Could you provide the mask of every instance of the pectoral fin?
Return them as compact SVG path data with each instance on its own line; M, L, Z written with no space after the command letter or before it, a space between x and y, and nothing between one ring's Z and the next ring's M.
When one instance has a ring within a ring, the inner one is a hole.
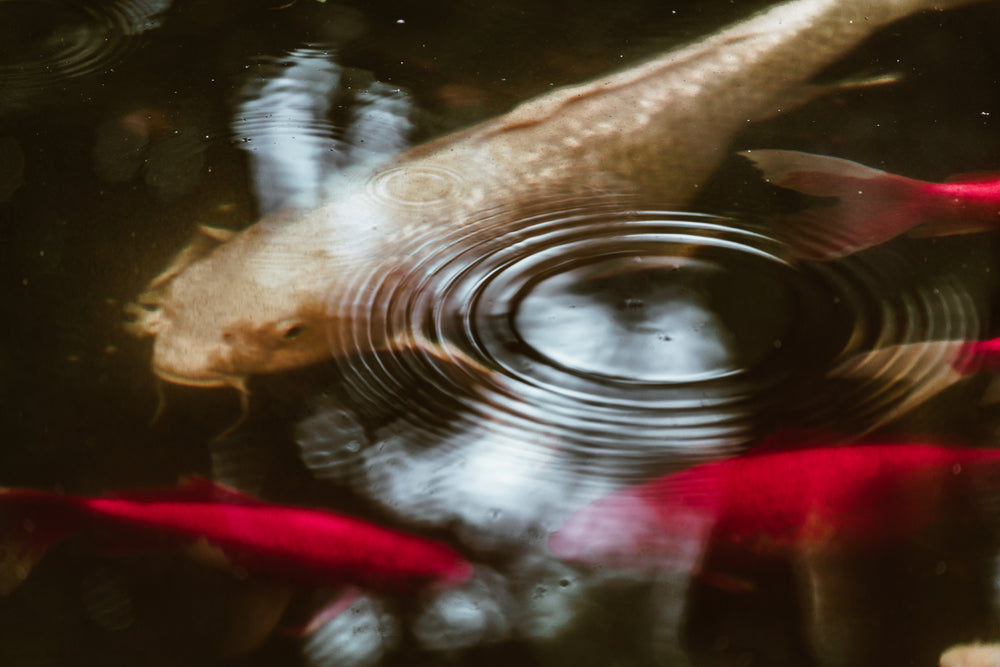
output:
M233 230L203 225L199 225L193 238L174 258L162 272L152 279L147 287L147 293L152 291L168 282L189 266L207 255L218 246L230 240L237 232ZM143 298L140 294L140 303Z
M830 83L815 83L805 84L795 88L793 92L784 96L779 104L756 115L753 120L757 122L764 121L795 110L820 98L843 94L847 94L873 87L896 83L903 77L898 73L888 73L865 77L853 78L841 80Z

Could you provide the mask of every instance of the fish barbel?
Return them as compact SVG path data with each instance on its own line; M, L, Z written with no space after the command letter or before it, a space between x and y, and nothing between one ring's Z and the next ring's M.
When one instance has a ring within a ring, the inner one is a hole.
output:
M133 333L154 337L152 368L163 380L193 386L231 386L243 390L248 376L301 367L345 352L343 342L330 335L339 321L360 316L333 308L353 277L377 271L387 275L407 265L405 242L424 230L477 223L485 210L508 209L539 196L574 196L597 192L655 196L657 203L680 207L689 201L726 155L729 142L750 121L774 116L813 97L821 88L808 85L811 77L884 25L919 11L966 5L970 0L794 0L778 5L694 43L587 83L559 89L524 103L504 115L418 147L377 166L360 167L344 177L327 204L307 212L271 214L240 233L204 228L128 309L136 319L128 326Z

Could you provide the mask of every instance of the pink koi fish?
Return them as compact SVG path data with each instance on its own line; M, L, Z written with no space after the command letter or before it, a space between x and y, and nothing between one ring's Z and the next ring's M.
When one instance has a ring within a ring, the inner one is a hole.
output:
M752 150L741 153L759 169L767 182L808 195L839 198L833 205L806 209L779 220L781 234L801 256L814 259L832 259L849 255L907 233L911 236L940 236L971 233L996 229L1000 226L1000 174L956 176L944 183L926 182L888 173L847 160L793 151L775 150Z
M690 552L711 537L713 544L764 555L789 555L799 550L884 545L911 536L932 523L948 481L980 466L1000 466L1000 449L953 448L924 444L868 444L816 447L749 454L699 465L637 486L619 490L577 511L550 538L549 549L560 558L613 567L662 568L675 560L678 552Z
M5 490L0 493L0 515L14 525L0 534L0 593L9 592L23 580L46 549L77 531L92 527L131 547L208 546L213 555L223 557L223 562L270 581L314 587L352 584L382 592L403 592L436 582L459 583L471 577L471 564L446 545L324 510L269 504L201 479L174 489L136 492L104 497L83 497L38 490Z

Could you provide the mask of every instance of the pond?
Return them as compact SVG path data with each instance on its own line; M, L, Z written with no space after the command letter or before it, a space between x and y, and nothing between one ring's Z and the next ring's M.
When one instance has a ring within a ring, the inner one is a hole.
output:
M995 338L997 169L1000 164L999 4L900 15L883 28L852 24L859 44L820 32L755 70L753 46L788 29L789 20L714 42L709 36L773 3L629 0L613 3L448 0L441 3L191 0L0 0L0 236L4 326L0 346L0 487L68 493L65 497L0 493L0 658L3 665L294 665L493 664L572 665L925 665L955 644L1000 641L1000 533L997 529L995 354L967 343ZM640 64L688 44L662 92L637 83ZM892 177L982 185L979 191L937 190ZM560 90L617 71L631 73L568 96ZM819 0L803 0L789 15L811 27ZM241 351L217 363L217 349Z

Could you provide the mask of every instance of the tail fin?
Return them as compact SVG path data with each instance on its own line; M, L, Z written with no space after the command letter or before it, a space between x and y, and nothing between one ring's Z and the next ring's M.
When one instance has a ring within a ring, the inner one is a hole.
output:
M77 530L80 524L78 515L69 497L43 491L0 489L0 595L7 595L25 580L34 566L49 548Z
M801 257L811 259L836 259L884 242L908 231L922 222L922 182L895 175L846 160L793 151L775 150L753 150L740 153L759 169L767 182L814 197L835 197L840 200L827 206L813 208L778 218L776 232Z

